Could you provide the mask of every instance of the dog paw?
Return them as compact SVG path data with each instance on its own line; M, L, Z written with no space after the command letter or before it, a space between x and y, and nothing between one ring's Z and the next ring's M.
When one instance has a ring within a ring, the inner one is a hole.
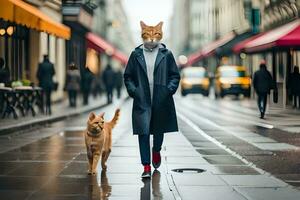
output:
M92 174L94 176L98 173L96 171L92 171L91 175Z
M91 175L92 173L92 171L91 170L87 170L88 175Z

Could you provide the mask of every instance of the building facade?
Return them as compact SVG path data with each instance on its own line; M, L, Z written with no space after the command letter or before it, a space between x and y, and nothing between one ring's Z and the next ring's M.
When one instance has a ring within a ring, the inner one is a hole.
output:
M13 12L10 14L15 15L16 10L8 10L1 11L3 16L0 20L0 29L9 30L2 35L0 33L0 56L5 59L6 66L9 70L10 74L10 82L26 79L38 86L36 75L38 64L43 60L43 55L48 54L51 62L54 64L56 72L54 79L59 84L59 88L52 96L54 100L59 100L63 98L62 88L64 84L65 74L65 42L69 35L69 29L61 24L62 20L61 9L61 1L55 0L28 0L20 2L24 6L20 9L24 9L23 18L8 19L4 12ZM7 8L17 7L18 5L11 2L6 3ZM43 17L39 19L39 14L34 12L39 12ZM67 31L66 36L61 33L65 31ZM35 20L40 20L40 23L35 23ZM26 19L32 19L31 21Z

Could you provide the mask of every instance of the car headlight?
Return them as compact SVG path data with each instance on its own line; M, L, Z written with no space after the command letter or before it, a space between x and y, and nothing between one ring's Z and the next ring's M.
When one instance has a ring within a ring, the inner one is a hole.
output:
M231 84L226 84L228 83L224 84L223 82L222 86L221 84L222 88L226 88L224 89L229 88L231 87Z
M242 84L242 88L247 89L251 86L248 84Z
M182 88L186 89L191 88L192 88L192 83L191 83L187 81L182 81Z

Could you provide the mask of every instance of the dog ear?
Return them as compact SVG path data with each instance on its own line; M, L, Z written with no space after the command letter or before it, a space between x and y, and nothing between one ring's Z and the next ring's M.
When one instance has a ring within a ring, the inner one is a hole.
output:
M95 119L96 116L92 111L89 115L89 119L91 122L94 118Z

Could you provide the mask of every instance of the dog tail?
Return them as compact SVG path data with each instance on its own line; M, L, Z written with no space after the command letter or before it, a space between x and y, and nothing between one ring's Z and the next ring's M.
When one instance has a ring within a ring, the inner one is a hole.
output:
M112 128L114 128L119 118L120 114L120 109L118 109L120 108L116 109L115 114L113 118L109 123Z

